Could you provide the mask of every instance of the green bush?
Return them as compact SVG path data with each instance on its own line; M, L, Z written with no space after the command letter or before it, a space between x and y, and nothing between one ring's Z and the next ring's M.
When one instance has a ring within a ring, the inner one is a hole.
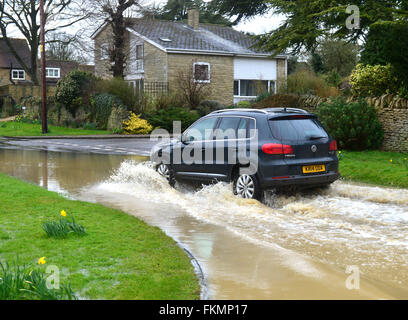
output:
M114 107L122 107L126 108L121 100L117 97L111 94L106 93L102 93L94 96L91 101L91 109L92 115L96 123L97 123L98 129L106 130L108 125L109 118L111 114Z
M130 83L120 78L114 78L110 79L99 79L96 86L95 93L98 94L107 93L117 97L131 110L135 112L141 112L143 108L141 102L141 98L138 93L133 86L130 85Z
M356 150L377 149L382 143L384 134L382 126L378 119L375 109L371 106L363 99L356 102L347 103L345 99L341 97L322 104L318 107L318 112L319 118L324 126L329 132L332 137L336 139L341 149Z
M196 110L200 117L202 117L209 114L214 111L223 109L225 107L220 102L213 100L205 100L200 103L200 105L194 110Z
M306 70L302 70L289 75L287 79L286 86L282 85L278 87L278 92L285 94L310 95L315 95L324 98L331 97L335 97L339 95L338 89L329 85L323 77L319 77L313 72Z
M183 108L177 107L173 107L171 108L158 110L154 112L145 115L145 117L151 125L156 128L161 128L173 133L173 121L181 121L182 125L182 131L186 130L190 125L199 119L199 116L197 112L187 110Z
M397 79L394 75L393 69L391 65L389 64L385 66L379 65L371 66L373 65L366 65L358 64L351 74L350 79L350 83L352 87L353 94L363 97L370 96L380 96L384 94L397 93L399 88L397 83Z
M250 101L241 101L237 103L237 108L251 108L252 104Z
M299 98L297 95L289 94L274 94L259 102L251 106L254 108L260 109L267 108L285 108L283 107L290 108L288 107L298 108L299 106Z
M69 73L57 83L55 97L55 101L60 104L64 107L75 117L76 112L79 107L83 106L88 107L89 103L94 90L96 79L91 73L89 73L77 70L74 70Z

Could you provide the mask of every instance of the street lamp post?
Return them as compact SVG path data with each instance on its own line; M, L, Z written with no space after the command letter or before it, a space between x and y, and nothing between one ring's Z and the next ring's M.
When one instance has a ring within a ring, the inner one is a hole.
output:
M44 4L44 0L40 0L40 9L41 41L41 68L42 90L42 133L44 134L48 133L47 114L47 105L46 100L47 100L46 77L46 68L45 45L45 21Z

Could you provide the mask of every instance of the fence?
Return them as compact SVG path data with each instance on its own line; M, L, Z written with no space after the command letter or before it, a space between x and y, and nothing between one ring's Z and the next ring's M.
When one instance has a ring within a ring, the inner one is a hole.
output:
M168 82L144 82L144 94L146 94L154 96L158 96L162 95L167 94L169 90L169 86Z

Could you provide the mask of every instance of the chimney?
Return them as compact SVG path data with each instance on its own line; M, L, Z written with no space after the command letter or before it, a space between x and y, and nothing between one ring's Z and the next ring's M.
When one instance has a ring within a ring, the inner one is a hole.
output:
M199 11L196 9L189 9L188 12L188 24L192 29L197 30L199 29Z

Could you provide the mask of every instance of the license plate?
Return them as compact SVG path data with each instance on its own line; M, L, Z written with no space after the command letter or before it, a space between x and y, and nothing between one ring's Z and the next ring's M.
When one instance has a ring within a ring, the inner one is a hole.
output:
M306 174L312 173L325 172L326 170L325 165L312 165L308 166L303 166L303 173Z

